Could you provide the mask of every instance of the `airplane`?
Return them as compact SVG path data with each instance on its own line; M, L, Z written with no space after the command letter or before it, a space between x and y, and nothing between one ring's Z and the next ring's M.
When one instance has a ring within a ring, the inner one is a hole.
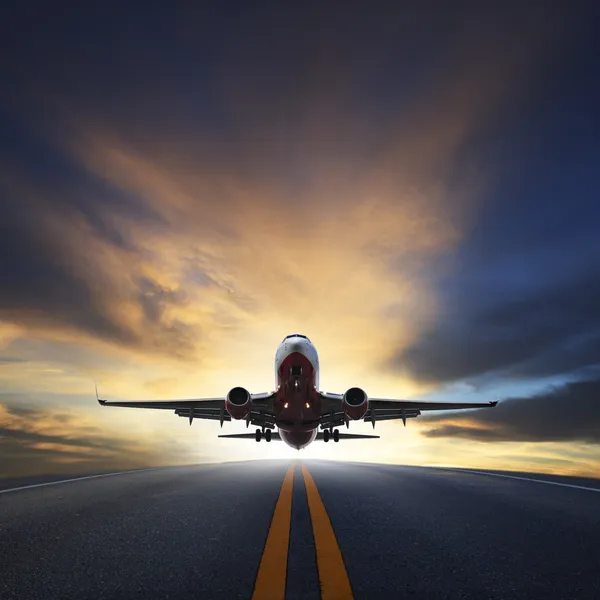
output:
M341 433L337 427L345 424L348 429L351 421L364 421L372 423L373 429L378 421L401 419L406 427L407 419L416 418L424 411L470 409L496 406L497 402L475 403L444 403L413 400L371 399L360 387L351 387L343 395L319 391L319 358L315 347L305 335L295 333L285 337L278 347L275 356L275 392L253 394L243 387L233 387L224 398L139 401L109 401L99 398L96 387L96 399L103 406L174 410L177 416L188 418L190 426L194 419L218 420L222 428L224 421L245 420L247 428L250 424L257 426L255 433L224 434L217 437L272 441L277 439L298 450L306 447L318 438L326 443L330 440L380 438L375 435Z

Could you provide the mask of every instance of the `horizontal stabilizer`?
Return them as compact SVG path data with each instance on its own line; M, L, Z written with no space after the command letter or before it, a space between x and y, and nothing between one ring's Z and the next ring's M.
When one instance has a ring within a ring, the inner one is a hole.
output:
M339 432L339 439L357 439L378 438L381 437L376 435L362 434L355 434ZM222 434L217 437L221 438L251 439L255 440L255 433L239 433L237 434ZM279 434L275 432L272 432L272 441L281 441ZM316 439L319 440L323 440L323 433L319 432Z

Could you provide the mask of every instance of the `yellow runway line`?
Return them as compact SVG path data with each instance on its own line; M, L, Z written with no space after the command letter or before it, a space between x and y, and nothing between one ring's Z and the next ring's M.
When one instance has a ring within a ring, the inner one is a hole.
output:
M284 600L285 596L287 571L287 563L290 533L294 465L291 465L285 476L274 512L265 546L259 567L254 589L252 600Z
M303 464L302 468L306 489L313 530L322 600L350 600L354 598L339 546L329 518L315 483L307 468Z

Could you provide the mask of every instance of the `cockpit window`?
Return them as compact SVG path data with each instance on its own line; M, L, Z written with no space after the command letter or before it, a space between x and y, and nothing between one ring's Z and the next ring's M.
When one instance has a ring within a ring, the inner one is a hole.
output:
M284 341L290 338L297 337L305 339L308 341L309 341L307 337L307 336L298 333L294 333L289 335L284 338Z

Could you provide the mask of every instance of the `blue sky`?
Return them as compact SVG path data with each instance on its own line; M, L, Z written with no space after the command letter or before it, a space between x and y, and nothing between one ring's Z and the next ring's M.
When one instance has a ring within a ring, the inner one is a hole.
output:
M62 10L36 3L15 7L1 25L3 90L0 96L0 447L10 474L268 456L272 449L216 439L215 427L186 428L170 415L108 415L92 402L93 380L115 398L220 396L239 383L257 392L271 389L274 347L287 332L298 330L310 335L321 353L324 385L333 392L360 384L371 396L506 399L494 412L427 416L405 429L386 424L380 445L360 442L350 450L311 449L315 456L434 464L443 459L451 464L596 473L600 439L600 281L599 86L594 3L483 7L478 3L421 2L337 10L314 3L182 7L68 6Z

